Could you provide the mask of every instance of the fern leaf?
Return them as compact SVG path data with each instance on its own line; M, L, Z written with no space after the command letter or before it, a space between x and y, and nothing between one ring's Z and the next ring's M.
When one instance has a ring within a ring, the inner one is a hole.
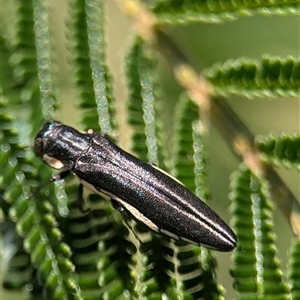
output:
M51 66L52 58L50 52L50 46L49 23L49 16L48 5L47 1L32 1L32 5L34 6L33 15L34 23L35 43L36 49L37 61L39 84L41 100L41 111L43 115L45 120L53 119L54 115L54 111L56 106L56 102L55 95L53 88L52 69L52 64Z
M300 242L299 240L295 240L292 246L290 253L289 274L289 278L291 293L291 300L296 300L300 299L300 287L299 283L300 273Z
M102 132L113 136L113 131L116 127L116 125L114 116L115 112L112 93L111 76L106 65L104 36L103 33L103 0L87 0L85 10L87 26L87 32L92 75L96 102L97 106L96 106L99 117L98 122Z
M16 103L21 106L22 110L24 110L24 103L31 102L35 108L42 109L40 99L40 89L38 81L38 63L37 52L35 44L34 21L34 15L33 2L29 3L26 3L22 1L17 1L17 8L16 35L15 42L11 50L11 55L9 61L13 70L13 75L14 81L17 85L18 89L14 91L18 93L14 97L10 94L10 99L17 99ZM28 111L25 108L25 112L31 114L29 117L33 132L37 131L43 121L43 114L38 115L36 112ZM46 114L48 112L42 111Z
M283 282L283 277L280 271L279 264L276 253L275 239L271 221L272 207L267 195L266 188L262 180L256 177L246 168L243 166L234 175L232 179L231 190L232 188L231 197L232 203L231 210L234 215L233 220L233 226L238 239L238 243L237 248L233 255L233 265L231 269L231 273L235 281L234 286L238 294L238 299L244 299L244 297L249 297L246 299L288 299L288 288Z
M256 139L256 146L260 152L263 160L269 163L271 163L277 166L282 165L286 167L293 167L300 171L300 154L299 150L300 144L300 134L295 134L291 136L283 134L281 136L277 137L273 135L268 136L264 138L262 137Z
M140 37L136 37L135 41L126 59L126 68L128 79L129 100L128 103L128 122L134 130L134 136L132 136L132 151L142 160L162 166L162 160L160 156L161 148L160 137L161 129L157 125L159 121L157 117L158 113L156 97L157 98L156 84L154 76L156 67L155 61L151 54L145 41Z
M76 90L79 107L83 110L81 122L85 130L92 129L97 132L99 131L99 124L101 132L114 136L117 125L115 115L115 110L112 92L111 76L106 65L105 48L103 33L103 6L102 1L96 0L86 1L71 0L69 4L70 15L67 27L68 30L67 35L69 38L69 46L71 59L71 65L73 72L73 77L76 84Z
M129 263L131 260L131 255L134 251L134 246L126 240L127 232L125 227L121 223L120 218L116 218L116 211L113 211L108 201L102 199L98 196L93 194L88 197L89 206L94 209L83 214L79 209L75 201L77 192L77 187L73 185L67 187L66 191L72 201L69 202L69 214L67 219L59 221L62 224L61 229L64 233L64 241L71 247L72 253L72 260L76 266L76 271L78 275L78 282L84 299L99 299L99 295L104 299L122 299L123 290L132 291L132 287Z
M196 246L188 245L183 242L176 242L172 248L174 252L170 260L174 265L171 272L173 279L169 288L168 294L171 299L222 299L222 292L220 287L215 281L215 260L210 251ZM205 173L204 166L205 158L204 160L203 149L200 144L202 139L199 129L199 109L189 97L184 96L180 100L177 107L175 119L175 125L174 155L173 159L174 163L173 175L180 181L190 190L195 191L197 187L198 195L203 197L208 193L203 192L206 190L203 177Z
M171 0L158 1L153 5L152 11L157 15L158 21L161 24L167 23L170 24L186 24L194 22L203 23L216 23L234 20L242 16L249 16L257 14L268 15L299 15L299 3L297 0L281 1L283 0L272 1L268 0L262 1L212 1L206 0L202 1L184 0L173 1Z
M11 64L9 61L11 56L11 50L6 40L2 35L3 31L0 34L0 53L1 57L0 72L1 92L3 96L9 98L11 102L15 102L19 101L18 97L15 92L19 89L17 82L14 80L13 71Z
M240 58L236 60L229 60L222 64L218 63L203 72L204 75L213 86L213 94L220 96L227 96L235 95L244 96L250 98L254 98L261 97L265 98L276 97L298 97L300 89L300 60L291 56L282 57L264 55L260 61L253 60L246 58Z
M18 7L17 9L16 40L13 51L13 55L11 58L11 62L14 67L14 75L16 79L22 82L28 82L28 79L33 77L37 75L37 63L35 43L35 37L33 29L34 28L33 3L29 4L30 3L25 4L22 0L17 2Z
M154 91L155 81L153 77L156 65L154 59L149 54L148 46L140 36L136 38L126 58L126 69L128 81L129 98L128 105L128 122L134 130L131 139L132 143L131 148L135 155L142 160L161 165L159 140L158 135L159 129L157 125L156 93ZM137 236L138 250L134 259L139 264L134 267L141 270L135 289L138 295L142 295L147 299L160 299L169 281L169 277L167 271L169 263L163 255L168 247L162 244L162 239L151 233L132 221L130 224Z
M174 149L174 171L171 173L189 189L193 191L196 189L195 182L194 167L193 154L194 156L193 141L193 122L196 122L199 118L199 108L188 98L184 97L178 104L175 118L176 120L175 134Z
M95 101L95 93L93 83L91 64L91 59L89 54L89 50L86 15L85 10L85 1L78 1L74 0L69 2L69 7L70 15L67 24L67 34L69 45L68 45L73 76L73 80L75 84L75 89L79 107L84 111L82 122L84 126L84 130L92 129L96 131L99 130L98 123L97 105Z
M134 134L131 138L132 142L131 150L143 161L148 161L148 155L147 140L145 132L146 128L144 117L142 92L142 88L141 81L143 80L142 76L145 74L140 74L142 70L142 64L143 64L149 67L149 60L143 61L143 55L141 52L143 48L143 41L141 38L137 38L129 53L126 58L126 69L128 80L129 99L127 107L128 111L128 122L134 129ZM157 159L153 162L157 163Z
M5 288L12 290L18 290L22 288L26 283L30 281L30 277L27 271L30 264L30 258L29 254L24 251L23 246L23 240L16 232L15 223L10 220L9 216L9 212L10 206L4 199L2 193L4 193L1 184L0 210L2 218L0 222L1 242L1 247L2 271L5 275L2 279L2 283ZM0 109L2 109L0 101ZM0 168L3 167L1 163ZM6 159L3 161L7 161Z

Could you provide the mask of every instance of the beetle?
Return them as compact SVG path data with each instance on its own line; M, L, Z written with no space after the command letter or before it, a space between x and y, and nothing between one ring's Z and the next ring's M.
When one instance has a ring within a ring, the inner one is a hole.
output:
M206 204L180 183L164 172L150 164L143 162L134 156L126 152L113 143L103 134L97 134L90 131L82 133L57 121L50 121L45 123L35 138L34 149L37 156L41 157L43 161L51 167L61 171L59 175L54 175L53 180L62 179L71 173L75 174L79 179L82 185L86 186L94 192L108 197L116 203L120 211L127 213L136 220L155 232L176 239L182 240L219 251L231 251L236 247L237 239L234 233L224 221L211 209Z

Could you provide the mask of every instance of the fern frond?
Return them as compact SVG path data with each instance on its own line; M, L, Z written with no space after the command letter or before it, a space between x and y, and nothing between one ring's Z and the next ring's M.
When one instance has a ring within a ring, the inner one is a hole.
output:
M174 148L173 146L174 154L174 171L171 173L180 181L190 190L195 191L196 188L195 183L195 178L194 169L195 167L193 159L194 152L193 145L193 123L199 120L199 109L190 99L185 96L180 101L177 106L177 109L175 117L175 129Z
M88 43L92 74L95 96L96 106L99 117L98 123L102 132L112 136L114 134L113 130L116 129L115 107L113 101L114 99L112 93L111 75L106 65L105 48L103 29L104 18L103 15L103 0L87 0L85 9L87 28Z
M5 254L9 251L14 251L14 249L18 243L17 238L10 242L9 243L6 238L2 242L2 259L5 259L7 265L4 271L5 277L3 277L2 282L3 287L9 290L20 290L29 282L31 282L32 278L31 274L28 272L30 264L30 258L29 254L24 251L22 244L19 245L16 253L13 253L13 256L8 258ZM35 290L38 285L33 285L33 287ZM5 237L6 236L13 233L5 233ZM23 241L20 239L21 243Z
M140 73L144 70L143 69L149 68L150 61L145 59L142 52L143 46L143 39L137 36L136 40L126 58L126 71L128 79L128 89L129 91L127 108L128 112L127 122L134 128L133 134L131 137L132 142L131 149L140 159L144 161L148 161L148 155L147 138L145 132L146 126L144 118L142 91L142 86L141 82L146 75ZM143 66L144 63L147 67Z
M201 199L208 202L211 198L211 194L207 188L207 172L206 168L207 162L207 156L205 146L205 141L201 127L203 125L199 122L195 122L192 124L193 130L193 154L194 152L193 159L194 163L195 183L195 188L196 186L195 194Z
M3 196L4 191L1 183L0 194L0 206L1 218L0 223L1 243L2 275L2 283L5 288L12 290L17 290L22 288L26 283L30 281L30 277L27 271L30 264L30 258L29 254L24 251L23 246L23 239L18 235L16 231L15 224L9 217L10 204L6 202ZM0 109L3 109L2 105L4 104L0 100ZM4 166L0 163L0 170ZM1 145L3 140L0 137ZM5 158L3 162L8 162ZM1 158L3 153L1 150Z
M276 251L275 240L271 219L272 213L272 207L267 194L266 188L262 180L253 175L246 167L242 166L233 176L231 186L232 191L231 194L233 219L232 224L238 239L238 243L237 248L233 255L233 265L231 269L231 274L235 281L234 284L235 289L238 293L237 299L244 299L244 297L249 297L249 299L288 299L288 289L283 280Z
M40 89L38 81L38 60L35 42L34 23L34 13L33 2L29 3L26 3L22 1L17 1L16 28L16 34L15 41L11 50L11 55L9 61L10 67L13 71L13 78L17 88L15 97L11 97L11 93L9 96L12 101L17 100L16 104L20 105L20 109L24 110L24 103L31 102L36 109L41 109L40 94ZM36 132L39 128L43 121L43 115L32 111L25 108L25 113L29 114L32 128L32 132Z
M268 15L300 15L299 2L296 0L281 1L283 0L272 1L270 0L258 1L212 1L206 0L202 1L184 0L175 1L171 0L167 0L161 1L159 0L154 3L152 10L156 15L160 24L168 23L169 24L188 24L193 22L202 23L218 23L227 21L231 21L243 16L251 16L257 14Z
M32 1L32 5L34 5L33 17L34 21L34 27L36 52L38 73L40 96L41 111L45 120L53 119L54 115L54 111L57 105L53 86L52 69L52 60L50 48L49 18L49 11L48 3L43 1Z
M34 27L34 17L33 15L34 11L33 7L33 3L25 3L22 1L17 1L17 7L16 37L16 41L14 45L13 54L11 58L11 62L14 67L14 75L17 80L23 82L23 83L28 82L28 79L37 76L37 63L35 41L35 37L33 29Z
M150 56L148 46L140 36L136 38L126 58L126 69L128 81L129 98L127 107L128 111L128 122L134 130L131 139L131 150L142 160L157 164L161 167L160 148L158 140L157 113L156 107L157 103L156 94L154 90L155 81L153 76L156 66L154 58ZM132 221L130 224L137 236L138 250L135 256L134 260L138 264L134 267L141 270L140 275L137 274L137 279L135 290L138 295L142 295L146 299L160 299L169 281L169 277L167 274L169 264L164 255L169 246L162 243L163 239L146 230L141 226Z
M263 160L269 163L276 165L276 166L281 165L288 168L293 167L300 171L300 134L289 135L283 134L279 136L272 135L265 137L260 137L256 139L256 146L260 153Z
M111 208L110 203L106 200L102 199L98 196L93 194L88 197L87 201L92 210L84 213L79 209L76 201L77 187L74 185L66 187L66 191L71 200L68 205L69 209L69 214L67 219L60 219L61 229L64 233L64 241L71 247L72 253L72 260L76 266L76 272L78 275L78 282L84 299L99 299L99 296L105 299L122 299L124 290L132 291L131 274L130 276L129 264L134 247L125 238L128 233L122 224L120 218L116 218L117 212Z
M89 49L86 17L85 8L85 1L72 0L74 1L69 1L69 16L66 28L67 30L68 46L70 57L70 61L72 68L73 79L75 86L76 97L78 101L78 106L84 111L82 122L84 126L84 130L92 129L98 132L98 121L97 106L95 100L95 93L93 83L91 64L91 59L89 53Z
M70 15L67 26L69 40L70 58L73 75L73 79L76 84L76 92L79 106L83 111L81 121L84 130L92 129L96 132L100 131L107 134L115 137L117 125L115 115L114 99L112 93L112 89L111 76L106 65L105 48L103 33L103 6L102 1L94 0L86 1L71 0L69 4Z
M155 90L156 84L154 76L156 67L156 63L147 44L145 42L142 37L137 36L126 58L126 69L128 80L128 86L129 96L127 108L128 110L128 122L134 130L132 138L132 151L142 160L161 166L162 162L160 158L160 151L162 150L159 143L159 132L161 131L157 124L159 121L157 117L157 93Z
M300 90L300 59L290 56L283 57L264 55L260 61L254 60L247 58L240 58L236 60L229 60L222 64L218 63L210 68L203 71L203 74L213 87L213 92L215 95L228 97L233 95L244 96L250 98L254 98L261 97L265 98L278 97L298 97Z
M204 151L200 144L202 139L199 129L199 107L190 99L185 94L180 100L176 108L175 122L174 154L173 158L174 164L174 168L172 174L190 190L195 191L197 188L197 196L203 196L209 194L204 190L207 190L203 181L205 158ZM173 256L169 259L174 265L170 273L174 275L167 293L171 299L222 299L222 290L215 280L215 271L216 261L210 251L196 246L188 245L183 242L175 242L173 247L174 251Z
M11 102L18 102L19 100L16 92L19 88L19 87L18 83L14 80L13 71L11 64L9 61L11 56L11 46L10 48L7 44L8 41L2 36L2 31L0 34L0 52L1 58L0 71L1 93L3 96L9 98Z
M300 287L299 283L300 273L300 241L295 239L291 248L289 258L290 256L289 269L289 273L288 275L290 284L291 296L291 300L299 300L300 298Z

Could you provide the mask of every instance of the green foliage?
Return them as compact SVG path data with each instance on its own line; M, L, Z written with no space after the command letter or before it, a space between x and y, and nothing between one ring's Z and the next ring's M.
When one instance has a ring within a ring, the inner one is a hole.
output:
M175 118L177 121L174 132L175 136L174 143L174 165L172 174L189 189L196 191L197 196L204 200L205 192L207 190L205 182L203 179L205 172L205 155L203 147L203 138L199 130L199 108L193 101L184 95L178 103ZM175 242L175 252L172 257L174 264L174 268L172 272L173 281L169 293L170 299L223 299L222 289L215 280L216 266L216 262L214 256L209 250L186 244L182 242Z
M262 155L262 157L264 160L277 166L282 165L289 168L292 167L296 168L298 171L300 168L300 154L299 150L300 146L300 138L299 134L289 135L283 134L277 137L272 135L265 137L261 137L257 138L256 143L258 149Z
M234 215L232 223L239 241L237 248L233 255L233 264L231 271L234 280L234 286L238 293L237 299L288 299L288 288L283 281L283 277L277 257L275 241L272 220L272 206L267 193L267 188L262 180L251 174L250 170L243 166L234 175L232 179L232 190L231 197L232 203L231 210Z
M67 26L67 35L69 39L69 43L71 58L72 69L78 102L78 106L85 111L83 118L89 118L89 120L83 120L83 123L94 124L98 124L98 117L95 100L95 92L93 88L93 84L91 64L91 59L89 53L89 48L87 32L87 25L85 7L85 1L76 1L70 2L70 15ZM91 127L96 130L98 130L98 128ZM88 128L83 128L87 130Z
M76 266L76 272L78 275L78 283L81 289L83 299L94 299L100 296L104 299L123 299L123 291L132 289L130 270L128 266L131 260L131 255L135 252L135 248L126 238L128 231L109 204L107 200L101 199L96 195L90 195L87 200L88 206L93 209L83 213L82 212L75 201L78 187L73 185L65 189L71 200L68 206L70 211L67 219L61 219L60 221L66 243L70 245L72 252L72 260Z
M62 101L59 91L59 77L56 73L57 51L52 44L53 34L48 1L27 1L13 0L12 16L2 29L0 39L1 47L0 156L0 205L2 214L1 227L5 273L3 287L25 291L30 299L186 299L227 299L225 290L217 277L217 258L210 250L165 238L152 233L112 208L110 202L92 194L85 197L87 211L82 212L77 206L78 186L71 180L43 186L51 176L50 169L34 157L28 146L44 121L58 115ZM211 199L207 184L207 171L208 157L206 133L209 129L198 106L187 95L188 90L168 104L165 92L159 84L165 79L160 76L161 59L154 51L157 42L139 34L132 38L125 60L125 69L127 86L126 121L130 131L130 151L144 161L148 161L169 172L206 202ZM292 243L287 273L283 269L278 258L273 226L273 212L266 180L257 177L243 166L234 174L231 189L231 204L232 223L239 240L237 248L232 257L231 273L238 299L300 299L299 280L299 240ZM80 116L81 129L105 132L116 140L120 132L126 135L126 130L118 127L117 114L118 107L113 95L111 72L106 60L104 0L69 0L66 29L68 56L76 101L71 104L77 106ZM298 97L300 87L300 59L291 55L281 56L266 54L260 60L241 57L217 63L201 72L211 85L213 96L272 97ZM148 12L154 14L156 29L165 29L164 24L180 26L192 23L215 23L255 14L270 15L299 15L299 1L200 1L178 0L174 1L143 1ZM274 165L292 166L299 170L299 134L257 138L256 146L265 162ZM164 108L175 110L171 128L166 128ZM166 60L176 68L177 64L167 55ZM179 49L166 49L171 52Z
M103 33L103 5L101 0L81 1L73 0L69 2L70 15L67 34L70 38L69 46L71 57L71 62L73 67L74 80L76 87L77 97L79 101L79 107L83 109L82 122L84 130L92 129L99 132L99 127L95 124L99 124L101 131L109 135L114 135L117 124L115 116L115 108L112 93L111 77L106 64L104 51L105 47Z
M158 164L157 149L157 143L155 123L155 96L153 88L154 83L151 75L154 71L154 66L153 61L147 53L147 47L141 37L137 37L135 42L131 50L127 56L127 63L126 68L128 79L129 100L127 105L128 109L128 122L134 130L131 137L132 141L131 150L142 160Z
M292 300L296 300L300 299L300 293L299 278L300 258L300 242L297 240L295 240L291 248L290 255L290 262L289 271L290 269L289 275L291 294L291 298Z
M153 11L158 15L160 23L182 23L199 22L216 23L224 21L231 21L239 17L250 16L256 14L262 14L266 15L275 14L282 15L299 14L299 3L297 0L281 1L283 0L272 1L268 0L262 1L212 1L206 0L202 1L184 0L180 0L176 1L172 0L166 0L162 1L158 0L153 3Z
M289 56L281 58L279 57L266 55L262 57L261 61L257 61L246 58L240 58L236 60L229 60L222 64L218 63L207 70L204 71L204 75L213 85L215 94L227 97L234 95L244 96L250 98L255 98L262 97L267 98L279 96L282 97L299 97L300 81L300 59Z
M156 93L154 92L155 80L152 75L155 71L155 66L154 59L149 56L149 45L140 37L136 37L135 41L126 58L126 70L128 79L128 85L129 97L127 109L128 109L128 122L133 130L131 138L131 149L136 156L143 160L163 166L159 160L161 149L158 142L159 130L157 123ZM131 222L131 226L136 234L137 240L137 252L133 258L134 263L137 269L142 269L135 286L136 295L142 295L147 299L160 299L170 279L168 272L170 268L170 263L164 255L172 250L167 243L162 243L162 239L151 233L138 224ZM142 262L139 262L141 257L143 257Z

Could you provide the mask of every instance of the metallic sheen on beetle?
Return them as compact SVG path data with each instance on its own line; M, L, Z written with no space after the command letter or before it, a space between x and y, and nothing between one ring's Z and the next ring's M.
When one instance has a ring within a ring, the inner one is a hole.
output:
M76 130L57 121L50 121L45 124L35 138L34 151L39 156L51 167L63 172L56 178L61 179L72 172L77 176L82 184L98 194L104 195L115 201L120 211L127 213L136 220L157 233L220 251L230 251L235 248L237 239L234 233L222 219L200 199L178 182L164 172L124 151L108 139L104 134L89 133L81 133Z

